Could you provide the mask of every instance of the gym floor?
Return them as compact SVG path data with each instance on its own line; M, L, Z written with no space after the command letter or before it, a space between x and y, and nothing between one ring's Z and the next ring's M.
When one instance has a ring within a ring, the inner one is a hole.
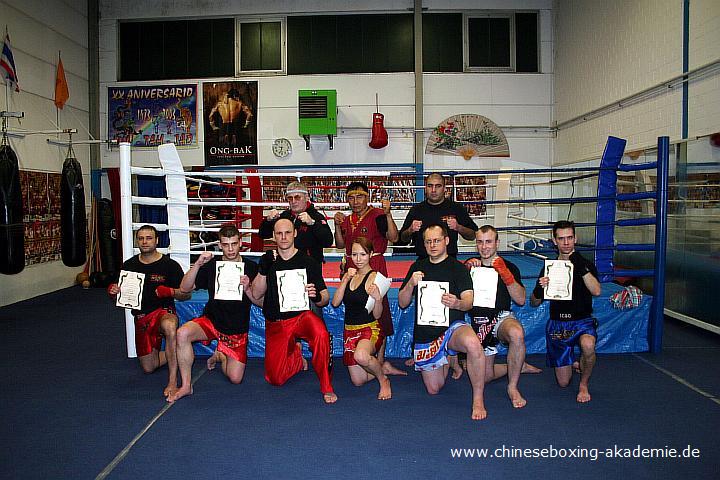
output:
M427 396L418 374L392 378L393 400L376 401L377 385L354 387L337 357L333 383L340 399L336 405L324 406L313 372L301 373L281 388L265 384L261 359L250 359L243 384L231 385L218 370L207 372L204 359L195 360L195 395L168 406L161 394L168 377L165 369L148 376L142 373L135 359L126 359L123 314L111 304L103 290L73 287L0 309L4 358L2 365L0 478L169 478L328 478L332 477L381 478L428 478L481 475L485 478L535 478L549 476L588 478L716 478L720 463L720 444L716 441L720 409L720 337L668 319L662 354L601 354L591 382L592 402L582 405L575 402L577 378L569 389L559 389L549 368L538 375L522 375L520 387L529 405L514 411L506 397L504 379L486 386L485 394L489 417L481 422L470 421L470 387L466 375L458 381L449 380L441 395ZM543 355L532 355L529 362L544 367ZM691 458L668 458L672 449ZM631 458L636 453L654 458Z

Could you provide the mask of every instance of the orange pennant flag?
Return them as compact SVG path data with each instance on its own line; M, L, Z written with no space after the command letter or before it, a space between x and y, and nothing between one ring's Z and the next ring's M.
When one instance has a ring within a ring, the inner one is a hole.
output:
M60 59L57 68L57 72L55 84L55 97L54 102L57 108L62 109L69 97L69 93L68 86L66 79L63 65Z

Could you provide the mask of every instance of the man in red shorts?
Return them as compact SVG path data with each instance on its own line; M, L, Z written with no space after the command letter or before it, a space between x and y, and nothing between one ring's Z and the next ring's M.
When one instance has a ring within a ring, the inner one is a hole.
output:
M337 212L334 217L335 231L334 235L336 248L345 248L345 263L340 276L349 268L357 268L352 261L352 254L351 250L354 240L359 237L366 237L373 244L373 252L370 262L370 268L385 276L389 277L385 259L383 255L387 249L388 242L396 242L399 238L398 229L393 219L389 200L382 200L382 208L376 208L369 205L369 190L366 184L361 182L351 182L346 189L346 198L352 211L351 215L346 216L341 212ZM383 312L379 322L385 337L393 336L394 330L388 301L386 295L383 299ZM387 375L407 375L407 372L398 369L384 359L385 347L385 340L377 353L378 360L383 366L383 372Z
M253 295L263 307L266 329L265 378L272 385L282 385L305 367L298 339L307 341L312 352L312 364L319 381L324 403L334 403L338 400L331 383L331 359L330 336L323 321L310 309L309 301L321 308L329 303L329 294L324 282L320 263L295 247L294 242L297 232L291 220L280 218L274 224L273 235L278 249L266 252L260 260L258 274L253 283Z
M135 338L137 355L144 373L151 373L161 366L167 363L169 372L168 384L163 391L165 398L173 395L177 389L176 333L178 321L175 311L174 300L187 300L191 295L180 292L179 287L184 272L178 263L157 251L158 233L154 226L144 225L135 234L140 253L124 262L122 270L145 274L140 310L132 310L135 320ZM108 293L114 297L121 291L114 282L108 288ZM162 340L165 336L165 351L160 351Z
M240 283L243 287L243 300L215 299L217 262L211 252L203 252L184 277L180 285L180 291L189 292L196 288L208 290L209 299L203 311L203 315L184 324L177 330L177 354L182 386L176 393L168 398L168 402L173 402L192 393L192 365L194 360L193 343L199 341L207 345L213 340L218 340L216 352L208 359L207 366L210 371L220 362L222 371L233 384L238 384L242 381L247 361L247 345L252 295L250 284L257 274L257 264L242 258L239 253L241 245L239 230L233 225L224 225L218 233L223 262L242 262L244 266L244 273L240 278Z

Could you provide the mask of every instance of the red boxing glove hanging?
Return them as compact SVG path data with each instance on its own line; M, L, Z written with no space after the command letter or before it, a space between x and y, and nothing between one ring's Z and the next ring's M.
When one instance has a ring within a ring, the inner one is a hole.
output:
M383 124L384 120L384 115L380 113L374 113L373 116L372 137L369 146L374 149L380 149L385 147L388 143L388 135L386 130Z
M162 285L161 285L156 288L155 292L157 297L160 298L169 298L174 296L174 290L173 288Z
M492 264L493 268L495 269L502 280L506 286L512 285L515 281L514 277L508 268L506 264L502 258L498 256L494 260Z

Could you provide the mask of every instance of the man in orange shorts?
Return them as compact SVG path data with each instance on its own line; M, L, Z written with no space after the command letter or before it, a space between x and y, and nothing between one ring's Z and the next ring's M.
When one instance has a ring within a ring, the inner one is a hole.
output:
M213 340L217 340L216 352L208 359L207 366L210 371L220 362L222 370L232 384L238 384L242 381L247 361L247 344L252 297L251 284L257 273L257 264L242 258L239 253L241 245L239 230L233 225L224 225L218 233L223 262L242 262L244 266L243 274L240 278L240 284L243 288L242 300L216 299L216 273L219 267L216 260L211 252L203 252L184 277L180 285L180 291L189 292L195 289L207 289L209 298L202 315L186 323L177 330L177 354L182 386L176 393L168 398L168 402L173 402L192 393L192 365L194 360L193 343L199 341L207 345Z

